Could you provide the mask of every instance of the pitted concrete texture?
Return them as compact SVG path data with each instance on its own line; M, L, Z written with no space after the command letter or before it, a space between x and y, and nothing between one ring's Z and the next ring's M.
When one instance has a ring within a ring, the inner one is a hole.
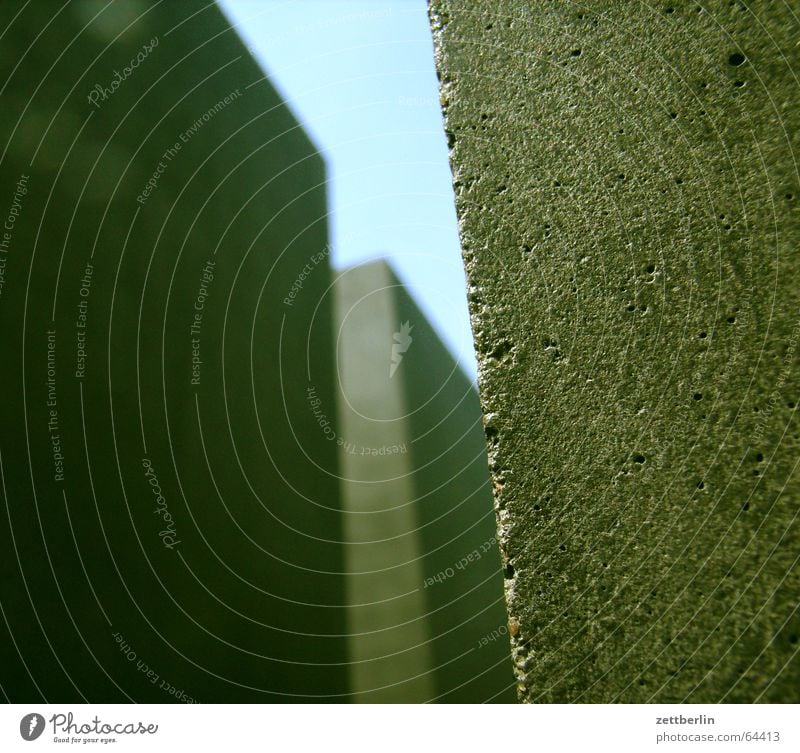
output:
M798 586L798 340L800 317L797 147L800 130L798 18L789 3L599 2L497 2L490 4L433 0L431 11L480 374L479 378L505 568L512 648L520 697L530 702L800 701Z

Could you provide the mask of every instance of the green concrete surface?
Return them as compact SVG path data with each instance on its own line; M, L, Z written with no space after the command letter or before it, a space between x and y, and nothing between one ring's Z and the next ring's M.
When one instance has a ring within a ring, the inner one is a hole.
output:
M258 702L346 700L348 689L337 448L322 436L307 403L304 384L311 374L324 401L334 401L331 308L321 296L330 283L325 166L315 148L213 2L2 3L2 91L0 213L15 218L2 254L0 315L6 335L0 372L2 503L0 507L0 687L14 702Z
M521 699L531 702L800 702L798 524L800 508L798 398L800 187L796 159L800 136L800 22L791 2L552 2L432 0L430 8L479 366L479 379L504 562L514 667Z

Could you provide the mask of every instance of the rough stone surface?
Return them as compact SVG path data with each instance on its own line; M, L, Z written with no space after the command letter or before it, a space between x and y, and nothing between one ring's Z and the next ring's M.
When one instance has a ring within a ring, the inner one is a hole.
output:
M502 2L487 4L433 0L431 11L480 373L479 377L505 567L515 672L523 701L732 702L800 700L798 585L798 332L798 132L798 18L787 3L725 3Z

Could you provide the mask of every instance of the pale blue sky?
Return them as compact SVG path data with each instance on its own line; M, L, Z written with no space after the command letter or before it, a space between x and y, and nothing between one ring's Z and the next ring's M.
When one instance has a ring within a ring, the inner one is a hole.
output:
M468 375L474 379L475 368L446 144L442 126L430 31L425 0L219 0L221 7L312 138L327 162L330 180L328 194L334 266L340 268L379 257L386 257Z

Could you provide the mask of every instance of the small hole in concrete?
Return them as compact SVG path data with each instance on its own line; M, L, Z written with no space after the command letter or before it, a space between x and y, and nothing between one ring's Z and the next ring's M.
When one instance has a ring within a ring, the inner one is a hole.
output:
M489 353L489 357L496 360L503 360L510 352L512 348L512 344L508 340L503 340Z

